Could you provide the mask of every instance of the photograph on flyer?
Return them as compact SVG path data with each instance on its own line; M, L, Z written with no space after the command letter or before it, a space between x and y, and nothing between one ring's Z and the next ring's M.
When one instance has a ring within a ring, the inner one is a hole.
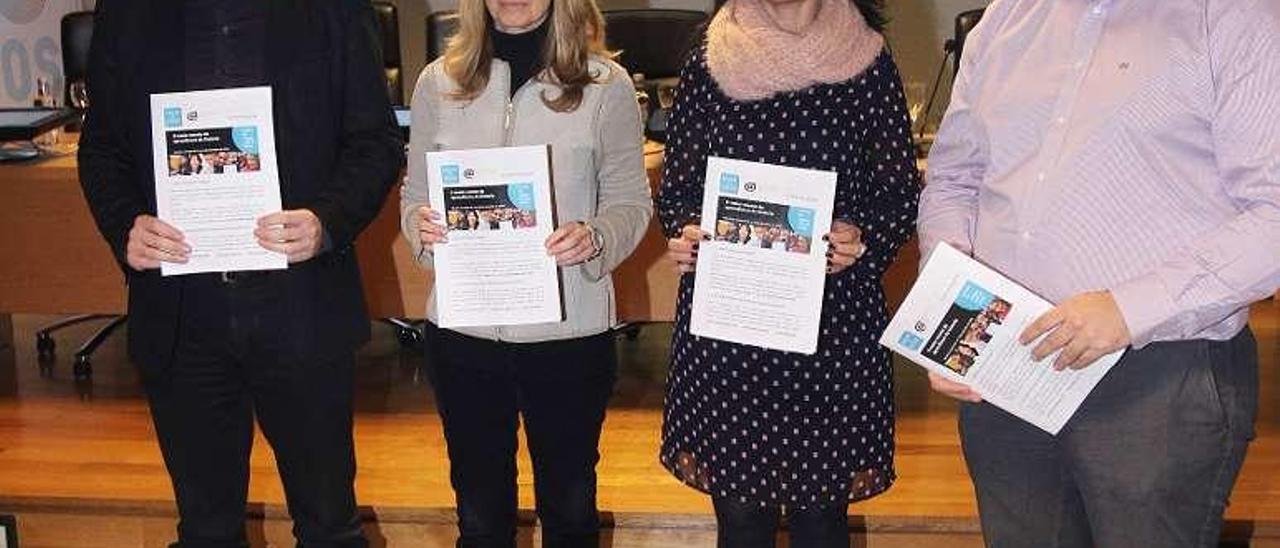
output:
M810 253L812 238L811 233L813 210L773 203L726 196L721 196L717 205L717 213L714 237L716 241L727 242L751 247L803 254Z
M257 127L215 128L171 131L166 132L169 176L214 175L255 172L261 170L261 159L257 147Z
M449 230L511 230L532 228L537 226L537 214L531 183L518 183L514 184L483 186L450 187L444 189L444 200L446 222Z

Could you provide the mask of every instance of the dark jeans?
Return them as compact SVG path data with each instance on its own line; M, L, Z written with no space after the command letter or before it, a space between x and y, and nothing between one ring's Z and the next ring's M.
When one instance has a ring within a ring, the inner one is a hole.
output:
M717 521L717 548L774 548L783 509L777 506L763 506L758 503L713 497L713 504ZM848 503L828 506L804 508L788 508L785 513L787 518L789 537L789 547L794 548L848 548L850 544L848 521Z
M167 373L146 380L146 390L164 459L173 483L179 514L178 545L184 548L247 547L244 521L255 418L274 451L299 547L365 547L354 497L355 458L352 435L354 355L329 356L320 361L305 361L284 350L285 326L292 322L270 285L261 276L229 285L205 275L188 283L175 356Z
M544 548L598 547L599 537L595 467L599 459L598 444L608 399L611 395L617 366L612 333L583 338L530 344L505 343L474 338L440 328L433 337L429 367L444 428L451 465L451 480L457 499L460 535L458 548L514 547L517 527L517 429L522 417L533 467L536 511L542 527Z
M1257 352L1252 334L1247 330L1226 342L1196 340L1152 344L1140 350L1132 350L1110 371L1056 438L988 404L965 404L961 410L960 425L965 456L976 488L984 537L989 547L1123 547L1127 546L1214 547L1218 542L1224 509L1253 434L1258 394Z

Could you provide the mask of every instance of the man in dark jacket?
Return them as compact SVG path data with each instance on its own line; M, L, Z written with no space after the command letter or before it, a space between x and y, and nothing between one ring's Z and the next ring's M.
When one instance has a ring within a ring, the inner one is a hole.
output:
M353 241L377 214L404 161L401 139L385 93L373 13L367 0L308 2L298 0L98 0L88 82L91 102L81 141L79 161L82 186L99 228L125 272L129 288L129 351L140 370L180 514L180 547L246 546L244 521L254 417L273 448L300 546L365 546L354 499L355 462L352 435L354 350L370 336ZM283 211L263 217L255 234L262 246L288 256L288 270L160 277L160 262L184 262L190 249L179 230L156 218L149 96L157 92L271 86Z

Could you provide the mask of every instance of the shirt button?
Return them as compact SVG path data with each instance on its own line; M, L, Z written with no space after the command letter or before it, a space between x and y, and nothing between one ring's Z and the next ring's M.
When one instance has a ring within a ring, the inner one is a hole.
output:
M1046 174L1043 172L1041 172L1037 174L1037 180L1042 182L1046 180Z
M1032 239L1032 235L1030 231L1022 231L1020 235L1021 237L1024 241L1028 241Z
M224 25L219 29L221 34L225 36L230 34L230 28L228 25Z
M1083 68L1084 64L1083 62L1077 62L1074 64L1074 68L1078 70L1082 68Z
M1056 123L1061 124L1065 124L1066 122L1066 118L1064 117L1059 117L1056 119Z

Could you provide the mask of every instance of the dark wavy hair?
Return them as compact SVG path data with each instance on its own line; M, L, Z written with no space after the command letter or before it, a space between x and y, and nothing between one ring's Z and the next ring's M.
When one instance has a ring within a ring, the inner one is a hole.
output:
M888 22L888 20L884 13L884 0L851 0L866 21L869 27L878 32L883 32Z

